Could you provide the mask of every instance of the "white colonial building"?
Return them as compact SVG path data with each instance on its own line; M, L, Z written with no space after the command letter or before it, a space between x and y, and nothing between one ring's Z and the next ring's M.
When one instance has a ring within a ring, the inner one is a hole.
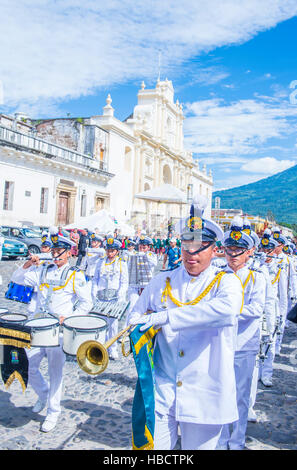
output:
M32 121L25 116L17 115L13 118L0 114L0 224L5 225L27 222L40 226L47 226L54 223L64 225L74 222L81 216L87 216L103 208L108 209L115 218L132 224L137 228L147 228L151 233L161 224L165 227L169 218L178 218L186 210L186 206L159 204L138 199L135 195L167 183L181 190L187 196L197 193L204 194L210 200L205 214L210 217L213 182L211 172L207 173L205 166L200 170L197 160L184 147L183 124L184 117L182 107L174 98L173 84L167 80L157 82L155 89L146 89L144 82L138 93L138 101L131 115L123 122L116 118L110 95L108 95L102 114L86 118L45 119Z

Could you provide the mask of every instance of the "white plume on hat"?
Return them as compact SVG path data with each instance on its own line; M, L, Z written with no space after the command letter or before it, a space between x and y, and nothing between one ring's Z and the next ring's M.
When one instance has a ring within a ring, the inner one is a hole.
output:
M50 227L49 228L49 233L50 235L54 235L58 233L59 231L57 227L56 226L52 226Z
M271 230L273 232L280 232L280 230L277 226L273 226Z
M194 208L194 212L195 216L202 218L204 210L205 210L208 204L208 200L205 196L198 194L194 195L192 201L192 205Z
M250 222L246 216L243 221L243 225L251 226Z
M243 227L243 221L241 217L240 216L236 216L232 219L231 224L231 230L232 228L232 227L236 227L242 229Z
M271 236L272 233L270 229L268 228L266 228L263 234L263 235L267 235Z

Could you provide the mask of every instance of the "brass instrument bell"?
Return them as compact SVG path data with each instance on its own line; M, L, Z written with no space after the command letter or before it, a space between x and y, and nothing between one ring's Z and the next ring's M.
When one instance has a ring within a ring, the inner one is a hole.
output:
M105 343L103 344L93 340L86 341L79 346L76 356L78 364L82 370L89 374L93 375L97 375L102 373L107 368L109 361L108 348L131 328L132 326L135 327L135 325L130 325L115 336ZM130 354L125 353L125 358Z

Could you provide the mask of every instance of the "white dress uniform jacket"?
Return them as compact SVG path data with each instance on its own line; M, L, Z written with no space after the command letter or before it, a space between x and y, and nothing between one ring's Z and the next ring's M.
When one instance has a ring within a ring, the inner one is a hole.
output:
M154 352L155 380L155 409L158 414L175 416L176 421L205 424L222 424L234 421L238 418L236 403L236 390L233 366L234 354L234 341L237 325L237 318L242 307L243 295L241 283L234 274L225 274L221 279L197 305L178 307L168 298L167 304L169 324L164 326L157 334ZM219 271L218 269L210 266L197 277L189 276L183 265L173 271L163 272L156 276L143 291L130 315L130 319L136 319L148 310L160 311L165 307L161 300L165 285L166 277L170 277L173 296L182 302L187 302L196 298L206 289Z
M90 290L87 285L83 272L70 270L65 281L64 286L55 286L48 308L49 312L57 317L62 316L66 318L75 315L85 315L90 311L92 304ZM40 285L41 283L42 266L32 270L20 268L15 271L12 278L13 281L19 284L26 285L37 288L36 309L34 313L40 313L45 306L48 293L48 282L53 281L60 281L64 270L70 268L68 263L60 268L53 264L49 267L44 285ZM73 310L74 304L79 301L78 305L75 311Z
M258 351L260 343L260 326L265 304L265 299L266 283L264 275L262 273L249 270L248 266L245 266L236 272L236 275L240 280L244 288L244 305L241 313L238 319L238 329L237 336L236 351ZM226 268L227 272L233 272L229 267Z
M98 260L103 259L105 256L105 249L100 247L96 248L92 248L88 247L86 251L85 268L85 274L91 278L94 276Z
M128 287L128 276L127 263L121 259L117 256L111 263L108 259L109 258L105 257L97 262L94 277L92 283L92 295L94 302L98 291L106 289L112 289L117 290L119 300L125 300Z

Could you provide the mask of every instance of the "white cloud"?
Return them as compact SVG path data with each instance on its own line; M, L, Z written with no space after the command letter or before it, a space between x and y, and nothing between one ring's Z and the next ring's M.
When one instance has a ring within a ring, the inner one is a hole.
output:
M55 102L88 94L96 89L133 79L153 79L157 78L158 50L162 51L163 71L174 64L178 66L192 57L224 45L236 44L249 40L257 34L297 14L296 0L249 0L242 2L235 0L165 0L159 1L123 0L64 0L60 2L53 0L1 0L0 35L6 41L0 49L0 78L3 82L5 104L9 106L26 105L38 106L38 102ZM214 80L223 79L218 76Z
M242 164L241 170L251 173L255 173L267 175L271 175L276 173L281 172L297 164L297 159L296 161L288 160L278 160L272 157L265 157L254 160L251 160L243 165Z
M228 156L246 155L259 153L266 146L270 139L277 138L284 138L297 131L297 107L290 106L289 100L270 99L270 97L261 97L261 99L240 100L226 105L223 99L215 98L186 104L185 111L187 118L185 122L185 138L187 147L193 152L202 155L224 159Z

